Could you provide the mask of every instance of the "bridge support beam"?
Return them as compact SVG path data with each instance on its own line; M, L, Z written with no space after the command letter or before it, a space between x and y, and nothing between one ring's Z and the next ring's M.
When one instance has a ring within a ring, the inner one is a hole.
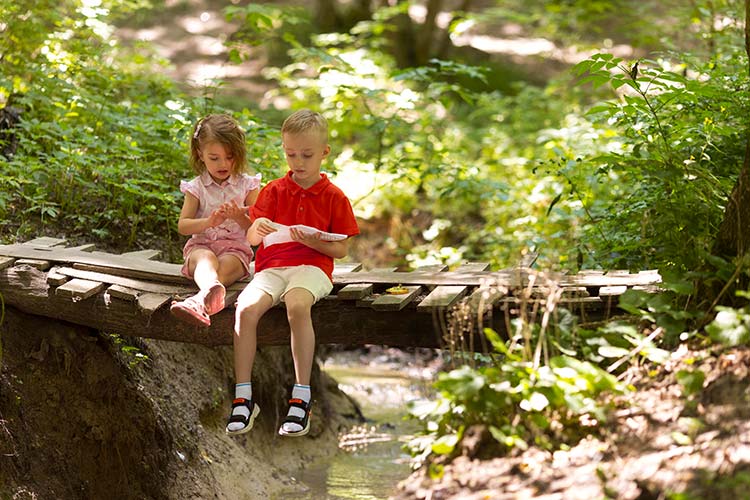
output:
M27 313L87 326L101 331L123 335L209 345L232 345L234 318L234 307L229 307L212 318L212 325L208 328L193 327L176 320L171 315L168 307L161 307L152 312L140 310L134 303L111 296L107 293L96 293L87 298L80 300L58 293L47 283L47 273L28 265L19 265L0 270L0 292L5 303ZM318 344L364 345L371 344L399 347L420 347L441 348L445 347L441 325L445 325L444 311L435 310L432 314L419 312L415 306L396 311L377 311L369 307L357 307L356 302L332 299L319 302L313 309L313 318ZM272 309L260 321L258 339L258 345L283 345L289 343L289 331L285 309L281 306ZM504 334L504 322L501 313L495 320L483 325ZM483 343L475 336L472 344L478 351Z

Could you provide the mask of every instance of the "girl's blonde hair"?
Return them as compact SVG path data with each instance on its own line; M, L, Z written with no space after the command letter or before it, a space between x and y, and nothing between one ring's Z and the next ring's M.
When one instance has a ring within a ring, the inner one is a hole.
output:
M193 129L190 142L190 165L196 173L201 174L207 169L200 157L201 146L213 142L220 144L228 149L234 161L232 175L237 175L247 171L246 150L246 144L245 133L234 118L226 114L210 114L198 121Z
M295 135L311 133L318 135L323 143L328 143L328 124L326 119L319 113L307 109L303 109L293 113L283 121L281 132L283 134L291 134Z

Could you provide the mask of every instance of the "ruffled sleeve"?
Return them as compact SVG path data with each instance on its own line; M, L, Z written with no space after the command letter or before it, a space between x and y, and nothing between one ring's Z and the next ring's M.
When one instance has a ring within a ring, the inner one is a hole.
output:
M200 178L201 177L197 177L189 181L180 180L180 191L183 193L189 193L196 197L199 201L201 199Z
M251 177L248 173L243 175L243 191L245 196L251 191L260 188L261 178L261 174L259 173Z

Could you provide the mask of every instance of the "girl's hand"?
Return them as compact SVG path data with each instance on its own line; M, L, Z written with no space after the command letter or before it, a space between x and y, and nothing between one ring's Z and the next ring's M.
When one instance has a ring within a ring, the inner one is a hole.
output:
M218 226L224 222L226 218L220 209L215 210L207 219L208 227L214 227Z
M234 201L230 201L230 202L222 204L218 210L225 216L225 218L234 220L238 222L242 220L246 217L247 210L245 208L241 207Z

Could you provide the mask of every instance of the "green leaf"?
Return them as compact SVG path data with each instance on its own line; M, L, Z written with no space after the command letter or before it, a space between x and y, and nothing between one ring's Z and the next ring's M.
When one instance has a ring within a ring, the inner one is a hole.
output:
M683 387L683 394L686 396L690 396L700 392L703 388L705 378L705 374L700 370L694 370L690 371L685 369L677 371L676 376L677 380Z
M454 449L459 440L459 433L450 434L444 435L439 438L432 444L431 449L433 453L440 455L447 455L453 452Z
M618 358L628 355L630 350L610 345L608 346L600 346L597 351L600 355L606 358Z
M745 344L750 340L750 315L743 309L739 310L725 307L716 307L719 311L714 319L710 324L706 326L706 330L714 341L730 346Z

